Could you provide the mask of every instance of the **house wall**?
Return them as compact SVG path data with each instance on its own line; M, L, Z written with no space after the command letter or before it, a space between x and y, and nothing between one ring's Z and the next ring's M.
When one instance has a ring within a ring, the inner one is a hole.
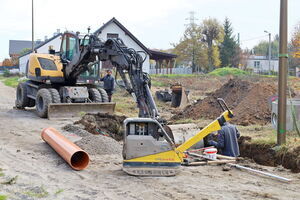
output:
M105 27L99 35L99 38L103 41L107 40L107 33L115 33L119 35L119 38L121 38L127 47L135 49L137 51L145 51L133 40L118 26L114 23L111 23ZM147 56L145 61L143 64L143 71L149 73L150 69L150 61L149 56L147 53L146 56Z
M38 48L37 49L37 53L48 53L49 47L49 46L53 46L53 48L57 53L60 50L61 38L62 40L61 36L56 38L48 42L42 46ZM27 54L19 58L19 69L20 73L24 73L25 75L27 60L28 62L30 54Z
M269 60L267 59L248 59L247 64L247 68L253 69L254 72L268 72L269 70ZM278 72L279 66L279 61L277 60L271 60L270 65L271 63L271 67L270 67L272 71ZM259 64L259 65L256 64L260 63Z

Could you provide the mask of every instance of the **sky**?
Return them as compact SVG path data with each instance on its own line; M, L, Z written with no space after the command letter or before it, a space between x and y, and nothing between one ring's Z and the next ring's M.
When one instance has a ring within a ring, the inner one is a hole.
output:
M241 44L242 48L251 48L261 40L268 40L268 36L263 30L270 32L273 36L279 32L279 16L280 0L112 0L114 1L102 0L34 0L35 32L35 38L43 40L45 36L52 37L54 32L58 29L62 31L68 30L73 31L87 32L88 25L94 31L114 16L148 48L165 49L171 48L173 43L178 43L189 21L188 19L191 11L195 12L196 23L201 23L202 20L210 17L216 18L222 25L226 16L232 23L234 34L240 33ZM31 40L31 0L0 0L0 62L8 56L9 40ZM300 0L289 0L289 24L288 24L290 36L294 28L293 28L300 20L299 7L300 9Z

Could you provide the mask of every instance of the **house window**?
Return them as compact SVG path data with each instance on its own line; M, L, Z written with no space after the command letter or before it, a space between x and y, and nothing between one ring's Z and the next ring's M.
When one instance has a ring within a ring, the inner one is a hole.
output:
M116 33L107 33L107 39L115 39L119 37L120 36Z
M255 68L259 68L260 66L260 61L254 61L254 66Z

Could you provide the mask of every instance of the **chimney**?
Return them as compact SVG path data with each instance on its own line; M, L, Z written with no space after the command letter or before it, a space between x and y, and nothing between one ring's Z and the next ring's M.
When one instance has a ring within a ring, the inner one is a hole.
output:
M47 41L48 39L48 37L46 36L44 36L44 41Z
M60 32L60 29L57 29L57 34L61 33Z

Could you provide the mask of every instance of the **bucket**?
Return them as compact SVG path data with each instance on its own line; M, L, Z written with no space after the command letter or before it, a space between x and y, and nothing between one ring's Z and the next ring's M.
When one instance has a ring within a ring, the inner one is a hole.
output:
M217 149L215 148L208 148L204 150L204 155L207 159L216 160L217 158Z

